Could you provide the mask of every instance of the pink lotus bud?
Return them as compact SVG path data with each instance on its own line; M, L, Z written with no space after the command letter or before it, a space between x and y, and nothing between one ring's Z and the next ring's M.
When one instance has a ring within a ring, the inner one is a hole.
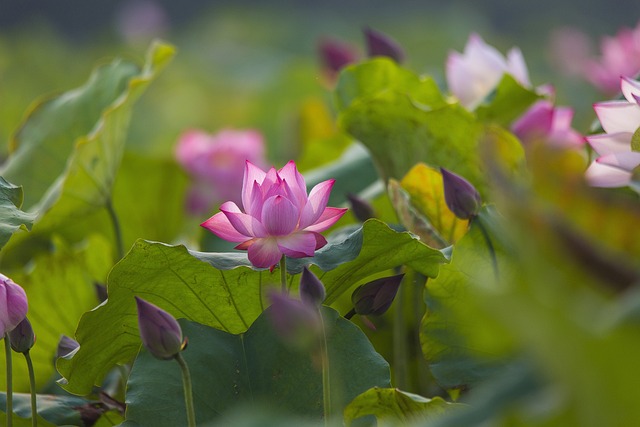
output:
M375 280L360 286L352 293L352 302L354 306L354 311L360 315L381 315L387 311L395 298L404 274L392 276Z
M189 211L198 214L204 213L211 208L213 204L228 200L240 203L244 169L246 160L258 165L264 164L264 143L262 135L258 131L248 130L232 130L226 129L214 134L210 134L196 130L187 131L180 137L176 150L177 160L193 179L193 185L190 191L187 203Z
M313 273L305 266L301 275L299 292L301 300L306 304L313 306L320 306L326 297L326 291L323 284L314 273Z
M62 335L58 343L56 354L56 358L66 356L80 347L80 344L75 340L65 335Z
M27 353L32 348L35 343L36 338L33 329L29 320L25 317L9 334L11 348L18 353Z
M458 175L443 168L440 168L443 179L445 201L449 209L460 219L469 219L477 215L482 204L480 195L473 185L469 181Z
M26 316L28 308L28 301L25 291L18 285L9 278L0 273L0 338L15 328Z
M186 339L183 340L181 328L175 318L165 311L155 305L148 302L136 296L136 300L138 313L138 322L141 338L144 346L154 357L164 360L168 360L173 358L186 347Z
M262 268L273 268L280 260L283 255L294 258L312 257L316 250L324 246L327 242L320 232L326 230L339 220L346 211L345 208L326 207L334 180L327 180L316 185L308 194L304 177L297 170L295 163L291 161L279 170L271 168L267 173L247 160L245 168L241 195L244 210L241 210L235 202L229 201L222 204L219 212L201 224L222 239L233 242L238 242L236 249L248 250L248 259L254 266Z

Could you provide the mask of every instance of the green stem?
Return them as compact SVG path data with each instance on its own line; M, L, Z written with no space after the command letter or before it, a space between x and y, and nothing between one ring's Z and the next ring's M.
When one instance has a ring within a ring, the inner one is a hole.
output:
M108 198L105 204L108 213L112 223L113 228L116 241L116 246L118 253L118 259L122 259L124 256L124 246L120 224L117 214L114 208L111 199L112 198Z
M175 358L181 368L182 372L184 392L186 409L187 413L188 427L196 427L196 423L194 406L193 402L192 387L190 372L185 360L179 352Z
M396 387L401 389L406 390L408 381L407 362L406 324L403 311L405 295L405 286L401 285L398 289L394 306L393 341L394 351L393 349L394 359L394 374Z
M7 381L6 404L6 427L12 427L13 423L12 421L13 405L12 398L13 400L12 391L12 352L10 342L9 334L5 333L4 339L5 343L6 366L7 372Z
M330 387L330 369L328 349L327 341L327 337L324 319L320 310L319 309L322 331L321 352L322 374L323 398L324 422L325 426L329 426L332 415L331 390Z
M28 369L30 385L31 399L32 421L32 426L37 427L37 409L36 390L35 375L32 361L30 356L30 352L28 351L23 353L25 357Z
M482 222L481 217L475 217L475 222L478 226L482 234L485 241L490 254L494 272L496 279L498 279L499 275L497 259L494 247L488 232Z
M286 277L286 258L284 254L281 258L280 263L280 273L282 292L284 294L288 294L288 289Z

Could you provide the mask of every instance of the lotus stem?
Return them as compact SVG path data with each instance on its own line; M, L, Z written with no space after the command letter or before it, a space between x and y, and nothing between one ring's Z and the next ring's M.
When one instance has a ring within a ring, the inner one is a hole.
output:
M116 246L118 254L118 260L122 259L125 255L124 250L124 245L123 241L121 228L117 213L114 208L111 198L109 197L105 204L105 208L107 209L113 228L116 241Z
M282 293L286 295L287 293L288 295L288 288L286 274L286 259L285 255L283 255L280 260L280 273L281 285Z
M320 318L322 330L321 351L322 376L323 398L323 402L324 422L325 426L329 426L332 415L331 390L330 385L330 368L328 348L327 340L327 336L324 318L320 309L318 310Z
M12 391L13 393L12 384L12 353L9 335L7 331L4 336L5 346L6 364L7 376L6 374L7 381L6 404L6 427L13 427L13 422L12 416L13 412Z
M494 273L497 280L499 276L499 273L497 259L494 247L491 239L488 232L485 227L480 217L475 217L475 222L478 226L482 234L490 254L491 259Z
M179 352L175 357L175 358L181 368L182 373L185 401L187 416L188 423L188 427L196 427L196 422L194 405L193 401L192 386L191 378L188 366L186 362Z
M27 364L29 376L31 397L32 426L33 427L37 427L37 407L36 390L35 375L32 360L30 356L30 352L28 351L23 353Z

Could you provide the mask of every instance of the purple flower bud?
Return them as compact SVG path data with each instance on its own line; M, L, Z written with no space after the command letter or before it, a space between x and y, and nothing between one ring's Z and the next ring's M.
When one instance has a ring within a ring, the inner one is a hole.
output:
M0 339L8 332L14 329L26 316L28 308L28 303L26 294L24 290L10 279L2 274L0 274Z
M141 338L144 346L154 357L164 360L168 360L173 358L186 347L187 340L183 340L181 328L176 319L168 313L155 305L148 302L136 296L136 300L138 313L138 322Z
M477 215L481 207L482 203L480 195L473 185L468 181L462 177L443 168L440 168L443 179L445 201L449 209L460 219L469 219Z
M388 57L399 63L403 63L405 55L401 46L394 40L383 33L367 27L364 31L367 47L369 57L382 56Z
M352 294L352 302L356 313L360 315L381 315L386 312L392 303L396 295L404 274L392 276L378 279L358 287Z
M25 317L13 330L9 332L10 345L13 350L18 353L27 353L34 345L36 338L33 329L29 320Z
M326 292L323 284L314 273L313 273L305 266L301 275L299 292L302 302L311 306L320 306L326 297Z
M307 349L315 344L322 331L322 326L318 309L301 301L279 293L275 292L268 295L271 302L268 313L272 324L276 332L282 339L287 344L300 349Z
M353 194L349 193L347 197L351 206L351 210L354 215L359 221L364 222L371 218L375 218L375 214L372 206L365 200Z
M346 66L352 63L356 62L358 56L354 48L348 44L343 42L331 39L325 39L319 43L318 48L320 59L324 67L331 76L335 76L337 74Z
M62 335L58 343L56 354L56 358L66 356L73 352L81 346L76 340L65 335Z

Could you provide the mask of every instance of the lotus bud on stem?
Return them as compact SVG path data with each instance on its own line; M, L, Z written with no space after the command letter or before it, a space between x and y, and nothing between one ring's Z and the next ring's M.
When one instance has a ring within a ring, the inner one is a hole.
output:
M189 369L181 353L187 347L187 339L183 337L181 327L175 318L170 314L159 307L136 296L138 315L138 322L141 339L145 348L155 357L161 360L168 360L175 359L181 367L188 423L189 427L196 427L192 390L192 384Z
M21 323L26 317L28 306L28 301L24 289L2 274L0 274L0 309L0 337L4 337L5 343L7 389L6 396L6 423L7 427L12 427L13 423L12 415L13 411L12 391L12 376L11 341L9 333Z
M27 365L30 384L32 426L37 427L37 404L36 393L35 374L32 361L30 355L30 349L34 346L36 338L33 329L29 320L25 317L9 334L11 348L16 352L24 355Z

